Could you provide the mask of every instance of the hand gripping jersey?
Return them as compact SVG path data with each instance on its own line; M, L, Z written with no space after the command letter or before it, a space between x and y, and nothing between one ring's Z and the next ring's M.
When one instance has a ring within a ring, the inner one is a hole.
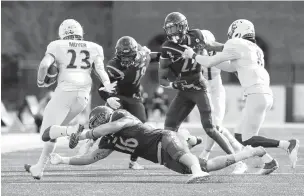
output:
M270 78L268 73L264 67L264 55L262 50L254 43L244 39L239 38L235 38L229 40L225 43L224 50L230 48L236 48L240 53L244 53L241 59L231 61L231 65L236 69L237 73L241 86L245 88L245 94L256 93L268 93L272 94L270 87L269 88L270 82Z
M127 97L131 97L135 94L139 94L140 92L140 81L141 79L144 75L149 64L151 60L151 58L149 54L144 51L139 50L137 58L134 65L127 68L122 66L120 60L116 57L115 57L108 62L106 67L107 71L108 74L111 80L111 82L116 81L118 81L117 84L116 90L118 95L127 96ZM140 45L139 48L141 48Z
M65 91L70 91L81 90L90 91L92 82L91 73L95 59L98 56L104 58L103 49L100 45L92 42L79 40L57 40L50 43L47 48L46 54L50 54L55 58L56 64L59 70L58 79L58 87Z
M166 131L154 128L148 125L140 123L134 126L124 128L114 134L105 136L102 138L99 144L99 148L106 149L112 149L119 152L130 154L134 154L147 160L149 160L155 163L158 163L157 152L158 144L161 140L163 135ZM112 114L111 121L115 121L124 117L130 118L135 120L139 120L138 119L125 110L118 109Z
M170 59L172 63L169 67L176 77L180 77L181 80L186 80L187 84L191 84L203 78L201 65L196 62L195 60L191 59L186 59L182 58L182 55L185 49L186 48L182 45L187 45L194 49L195 53L201 50L203 50L205 43L204 39L205 40L204 36L200 30L198 29L192 29L194 30L189 30L183 43L179 44L177 44L171 41L166 41L162 46L161 58L166 59Z

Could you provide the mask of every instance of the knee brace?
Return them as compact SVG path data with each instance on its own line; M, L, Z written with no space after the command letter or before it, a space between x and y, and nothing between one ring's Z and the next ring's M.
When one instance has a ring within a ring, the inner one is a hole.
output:
M50 135L50 128L52 127L48 127L43 133L41 138L42 140L42 141L46 142L51 140Z

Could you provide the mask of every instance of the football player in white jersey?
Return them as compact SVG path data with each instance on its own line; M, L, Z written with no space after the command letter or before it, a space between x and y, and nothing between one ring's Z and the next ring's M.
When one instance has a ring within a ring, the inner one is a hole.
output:
M56 78L49 83L45 82L47 77L53 78L48 73L50 66L57 66L58 72L57 81L58 83L53 96L46 106L43 117L43 120L40 133L44 142L44 147L37 164L31 166L27 164L24 166L26 171L30 172L34 179L39 179L42 177L44 169L48 161L50 153L54 152L56 139L59 136L67 136L73 134L65 130L57 130L57 129L45 131L50 125L68 125L69 122L86 108L92 85L91 72L93 69L102 81L107 91L110 92L114 91L115 83L111 84L108 76L104 68L103 62L104 58L103 48L99 45L95 43L83 40L83 28L75 19L67 19L62 22L59 28L59 38L61 39L51 42L48 46L45 55L40 64L38 74L37 83L39 87L48 87L56 82Z
M254 26L250 21L243 19L233 21L228 30L228 40L224 46L223 52L211 57L207 56L198 55L189 47L184 53L184 58L193 58L199 63L206 67L216 66L224 71L237 72L240 83L244 90L244 98L246 98L245 106L242 112L241 120L235 131L236 135L235 136L243 145L260 146L271 148L280 148L284 150L288 153L292 168L295 168L299 146L299 140L293 139L288 141L271 139L258 135L261 126L265 118L266 112L272 107L273 101L273 95L270 86L270 80L269 75L264 66L264 58L263 51L255 44L255 31ZM261 174L269 174L278 168L278 163L269 154L265 154L262 159L265 164L263 168L258 172Z
M213 120L216 127L229 141L234 150L238 152L242 149L242 145L237 141L229 131L229 130L222 126L222 124L225 114L226 105L225 101L226 97L225 89L222 83L221 72L220 68L215 67L211 67L207 68L202 66L204 76L208 81L207 86L210 93L211 99ZM215 141L210 137L206 136L205 138L204 149L202 153L200 154L200 158L208 160L211 151L215 145ZM235 174L241 174L248 170L247 166L244 162L240 161L240 162L236 163L236 167L232 173ZM206 39L207 42L216 42L215 36L211 32L207 30L200 30ZM214 51L207 51L205 50L200 54L212 56L217 53Z

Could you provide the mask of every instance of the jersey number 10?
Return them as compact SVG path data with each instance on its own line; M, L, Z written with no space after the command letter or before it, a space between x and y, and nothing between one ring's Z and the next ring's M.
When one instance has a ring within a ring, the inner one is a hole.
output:
M87 50L82 50L81 49L80 54L84 54L85 56L86 57L82 59L82 63L83 62L87 65L83 66L80 66L80 68L85 69L89 69L91 67L91 63L89 62L90 54ZM69 65L68 64L67 68L72 68L74 69L78 67L75 64L74 66L76 59L76 51L72 49L71 49L67 51L67 53L71 53L72 55Z

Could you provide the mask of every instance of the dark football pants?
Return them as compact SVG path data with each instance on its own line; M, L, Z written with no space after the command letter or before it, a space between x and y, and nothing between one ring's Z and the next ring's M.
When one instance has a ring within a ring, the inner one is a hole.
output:
M189 114L196 104L200 113L201 122L206 133L210 137L219 144L220 147L228 154L232 154L233 150L229 144L227 140L225 140L224 136L217 131L213 125L212 120L210 101L206 91L200 90L202 91L179 91L174 99L171 103L168 112L166 116L165 125L165 129L171 130L173 131L177 131L181 124L184 120Z
M200 113L201 118L201 122L204 128L211 128L213 127L212 123L211 110L209 99L206 92L202 91L178 91L177 95L175 97L171 103L169 107L168 111L166 115L165 125L165 129L174 130L178 130L178 129L181 124L189 114L191 112L195 105L197 105Z

